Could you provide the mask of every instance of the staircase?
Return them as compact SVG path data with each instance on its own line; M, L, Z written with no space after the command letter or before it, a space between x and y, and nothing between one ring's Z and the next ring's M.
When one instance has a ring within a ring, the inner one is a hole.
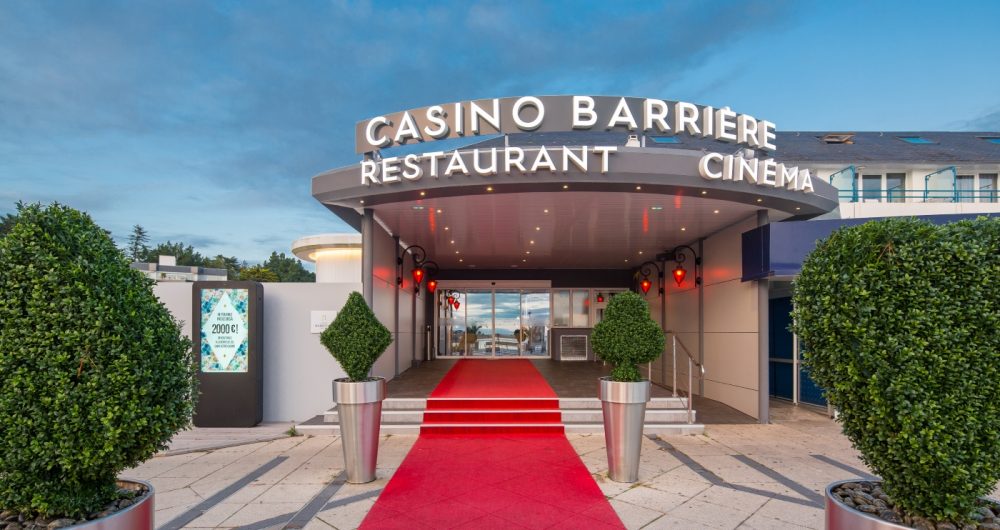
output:
M383 403L381 434L458 433L558 432L575 433L603 433L603 415L600 401L596 398L489 399L475 398L388 398ZM685 398L666 398L654 398L647 404L644 432L648 434L701 434L705 425L688 422ZM338 413L335 406L325 413L297 426L297 430L306 434L339 435ZM696 412L692 411L692 422L696 421Z

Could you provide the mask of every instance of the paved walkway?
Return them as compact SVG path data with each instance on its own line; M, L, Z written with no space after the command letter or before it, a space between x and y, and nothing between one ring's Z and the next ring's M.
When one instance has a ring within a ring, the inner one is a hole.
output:
M623 484L608 481L603 435L568 435L569 440L627 528L823 528L822 491L829 482L862 474L864 468L837 425L811 409L775 404L772 425L709 425L704 435L651 437L644 440L639 483ZM416 436L385 436L380 443L378 480L364 485L350 485L343 481L341 446L337 436L285 438L210 451L158 456L125 475L150 480L156 488L157 528L356 528L374 503L375 499L416 440ZM530 492L532 484L523 485Z

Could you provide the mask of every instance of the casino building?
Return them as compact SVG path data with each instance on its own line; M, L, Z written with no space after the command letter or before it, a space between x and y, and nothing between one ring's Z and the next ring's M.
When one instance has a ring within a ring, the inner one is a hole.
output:
M766 422L771 396L822 405L822 396L799 365L799 347L788 329L791 285L806 252L834 228L874 217L916 215L942 222L963 216L999 213L1000 133L932 132L778 132L773 123L729 110L657 99L571 96L490 99L446 104L379 116L356 124L358 164L321 173L312 179L312 196L360 233L360 269L347 269L380 319L394 332L394 343L376 365L375 374L392 379L426 359L525 357L569 363L595 361L588 337L613 295L629 289L644 294L652 314L667 334L667 352L645 369L653 381L687 396L689 375L693 393Z

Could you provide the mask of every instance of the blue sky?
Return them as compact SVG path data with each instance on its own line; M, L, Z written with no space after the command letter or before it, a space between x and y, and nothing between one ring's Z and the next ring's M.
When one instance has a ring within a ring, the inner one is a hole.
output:
M537 94L597 94L657 97L724 106L776 122L780 130L1000 130L1000 49L992 40L1000 14L1000 2L704 2L474 2L421 3L316 1L73 1L5 0L0 3L0 214L13 211L15 201L59 201L87 211L121 240L135 223L143 225L157 242L169 239L193 244L204 254L231 254L250 261L261 261L273 250L288 252L291 241L302 235L350 230L310 197L310 177L326 169L354 163L353 124L371 116L424 105L477 98Z

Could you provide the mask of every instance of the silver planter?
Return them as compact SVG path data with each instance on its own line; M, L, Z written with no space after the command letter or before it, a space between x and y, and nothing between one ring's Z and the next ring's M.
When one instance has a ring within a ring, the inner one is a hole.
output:
M650 381L632 382L616 382L607 377L601 377L599 383L599 395L602 405L609 470L609 476L613 481L632 483L638 480L639 463L646 405L650 398Z
M837 481L827 486L825 494L825 529L830 530L893 530L897 529L912 530L912 527L886 521L875 515L859 511L844 504L833 494L833 489L847 482L857 482L861 479Z
M344 452L345 466L348 483L367 483L375 479L382 404L386 394L386 382L384 378L375 378L369 381L351 382L346 378L333 380L333 398L337 404L342 445Z
M154 530L154 491L152 485L143 481L122 479L116 484L120 488L138 490L142 486L148 488L148 493L134 504L107 517L86 522L72 527L75 530Z

